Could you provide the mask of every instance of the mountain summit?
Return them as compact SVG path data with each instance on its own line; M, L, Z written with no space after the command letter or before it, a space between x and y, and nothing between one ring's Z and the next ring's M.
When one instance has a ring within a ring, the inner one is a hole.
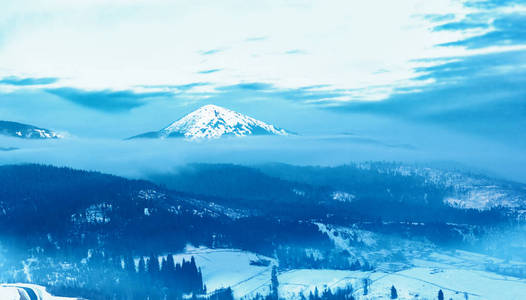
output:
M0 135L2 135L26 139L57 139L63 137L57 133L47 129L41 128L31 125L14 122L10 121L6 121L0 120Z
M290 135L287 131L245 115L225 108L214 105L206 105L188 114L159 131L149 132L129 138L131 139L138 138L164 138L181 137L191 139L198 139L202 138L209 139L219 138L223 136L237 136L260 135Z

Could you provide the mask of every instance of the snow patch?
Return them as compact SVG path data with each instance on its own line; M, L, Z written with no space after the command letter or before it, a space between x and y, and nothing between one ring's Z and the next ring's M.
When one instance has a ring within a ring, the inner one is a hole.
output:
M336 191L331 194L331 198L334 200L342 202L346 202L349 203L353 201L356 197L355 195L345 192L340 191Z

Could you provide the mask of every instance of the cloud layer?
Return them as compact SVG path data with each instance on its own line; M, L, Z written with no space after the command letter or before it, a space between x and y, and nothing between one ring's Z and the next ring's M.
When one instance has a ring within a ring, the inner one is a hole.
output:
M15 76L11 76L0 79L0 84L10 85L17 86L24 86L43 85L47 85L55 83L59 81L59 78L52 77L34 78L29 77L23 78Z
M472 152L481 151L478 163L510 163L504 153L517 161L526 144L526 1L498 0L418 0L357 2L342 0L332 2L276 1L250 2L238 0L185 2L156 0L78 1L49 0L45 4L31 0L22 0L0 4L0 89L3 101L0 111L1 119L12 119L67 131L77 137L120 139L164 126L204 104L218 104L310 137L314 135L328 137L308 141L309 150L333 145L331 154L340 152L341 161L369 157L355 148L374 147L387 158L406 157L387 155L392 151L413 157L420 150L422 157L442 157L440 152L455 152L450 157L468 159ZM308 154L317 157L314 149ZM302 142L294 151L307 144Z
M165 97L173 95L171 92L153 92L137 93L129 90L121 91L102 90L96 91L91 91L72 88L55 88L53 89L46 89L47 92L55 95L79 105L98 110L109 112L123 112L146 104L146 100L150 98Z

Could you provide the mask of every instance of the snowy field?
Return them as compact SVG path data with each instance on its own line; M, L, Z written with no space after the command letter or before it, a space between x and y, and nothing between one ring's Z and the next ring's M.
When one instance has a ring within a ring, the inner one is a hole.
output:
M463 252L463 256L471 258L469 263L462 264L458 261L448 265L455 257L436 253L442 261L432 261L416 260L412 263L413 267L397 272L387 270L366 272L361 271L317 270L304 269L283 271L279 274L278 279L280 283L280 295L285 298L295 297L301 293L307 294L317 288L320 292L327 288L336 289L351 284L355 290L356 299L390 299L390 287L394 285L398 291L399 299L437 299L438 292L441 288L446 299L482 299L493 299L497 300L506 299L515 300L526 299L526 280L484 271L465 268L474 264L474 258L480 257L481 262L487 261L487 257ZM185 253L173 256L177 262L194 256L198 265L202 268L204 280L209 292L222 287L232 286L236 298L251 297L257 293L268 294L272 266L264 267L250 265L250 260L264 258L253 253L232 249L213 249L188 247ZM365 278L370 282L368 295L363 295L363 284ZM266 258L275 263L272 259Z
M281 270L278 276L280 296L287 299L297 298L300 293L307 295L316 288L321 292L328 288L333 290L352 285L356 299L364 300L381 299L390 299L390 286L395 285L400 299L437 299L438 291L442 290L446 299L460 300L471 299L519 300L526 299L526 280L485 271L481 267L492 258L485 256L463 251L447 253L433 253L426 259L415 259L410 262L410 266L400 271L395 271L384 265L374 271L313 270L309 269ZM190 260L192 255L203 272L203 278L209 292L224 287L232 287L235 298L248 298L257 294L267 294L269 289L272 265L277 264L276 260L249 252L233 249L216 249L187 247L183 253L174 255L174 261ZM27 284L0 285L0 300L19 300L30 299L23 288L30 288L43 300L73 299L55 297L46 292L44 287ZM254 266L251 261L263 260L271 261L269 266ZM368 295L364 295L364 278L368 281Z
M174 255L175 262L181 262L183 258L189 261L193 255L197 265L201 268L203 275L203 279L208 291L210 292L223 287L232 287L235 298L240 298L252 292L267 287L270 281L272 265L277 263L274 259L248 252L232 249L214 249L187 247L185 253ZM261 266L255 266L250 264L250 260L257 260L260 259L266 259L272 262L268 267Z

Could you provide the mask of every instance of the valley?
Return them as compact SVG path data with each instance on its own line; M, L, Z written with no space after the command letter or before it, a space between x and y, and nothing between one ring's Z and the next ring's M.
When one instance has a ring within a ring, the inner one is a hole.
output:
M524 226L517 216L524 207L523 185L484 177L484 185L472 184L478 175L464 175L459 171L433 171L434 177L427 177L430 171L401 172L401 166L381 164L367 167L360 165L331 168L301 168L284 165L262 165L256 167L200 164L190 165L174 174L147 175L154 182L128 179L100 173L38 165L20 165L2 166L0 189L4 196L0 202L0 222L2 237L0 263L3 267L0 277L4 282L28 282L46 287L50 293L66 297L131 299L145 293L151 297L161 297L169 292L162 287L169 280L166 262L190 262L203 285L187 291L211 298L231 292L234 298L252 299L272 295L271 283L275 267L280 298L295 299L317 292L345 290L356 299L388 299L390 286L395 286L400 299L432 299L440 289L450 299L498 299L502 295L519 295L525 289ZM453 205L444 199L453 195L460 198L491 183L492 188L501 190L492 203L499 200L504 192L515 195L514 202L474 208ZM151 281L148 286L126 292L126 282ZM502 239L505 235L517 237L512 248ZM155 259L160 273L151 273ZM106 289L113 285L111 295ZM17 238L23 231L24 239Z

